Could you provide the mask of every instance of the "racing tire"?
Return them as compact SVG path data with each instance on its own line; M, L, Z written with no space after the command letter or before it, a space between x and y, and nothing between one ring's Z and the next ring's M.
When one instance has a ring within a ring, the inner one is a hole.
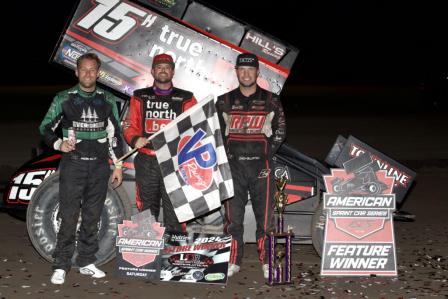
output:
M26 221L28 234L33 246L42 257L49 262L53 262L52 255L56 245L56 238L60 223L57 218L59 202L59 173L56 172L42 182L34 193L27 209ZM122 187L114 189L109 184L104 207L100 219L98 236L99 240L99 249L96 255L97 260L94 264L102 265L112 260L115 256L115 244L117 233L118 224L120 224L126 219L130 219L132 210L130 202L126 193ZM75 261L77 254L76 249L72 261L73 266L76 267ZM77 230L79 229L80 222L79 220Z
M371 194L379 194L381 193L381 189L379 184L374 182L368 185L368 192Z
M320 202L312 218L311 226L312 243L314 248L316 252L319 256L322 256L323 247L324 243L324 237L327 212L323 210L323 201L320 201Z

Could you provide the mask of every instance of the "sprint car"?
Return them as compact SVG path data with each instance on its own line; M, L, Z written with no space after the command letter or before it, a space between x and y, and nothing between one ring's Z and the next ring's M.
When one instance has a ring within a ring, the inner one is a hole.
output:
M169 1L123 0L79 0L51 56L50 62L70 72L75 69L77 58L87 52L96 52L102 61L102 68L98 81L101 86L110 90L118 96L118 105L122 120L126 113L133 90L151 85L150 67L153 56L163 52L172 54L176 62L176 86L190 90L200 99L212 93L217 96L230 90L238 85L234 72L234 62L238 53L251 52L256 54L260 61L260 74L257 84L274 93L280 94L299 52L297 48L262 31L251 25L231 17L201 2L186 0ZM26 212L27 230L33 246L44 259L52 261L51 256L56 244L56 236L59 226L57 214L58 208L59 178L58 169L61 153L45 150L19 168L8 181L3 192L2 209ZM285 209L285 227L292 226L295 243L313 243L317 252L321 253L325 216L320 199L325 187L321 176L329 173L329 169L321 163L284 144L274 156L274 173L276 177L286 176L289 180L285 189L288 195L288 204ZM137 212L135 204L135 173L132 156L125 161L124 182L119 188L109 187L99 226L99 250L96 255L99 264L103 264L115 257L115 239L117 235L117 226ZM219 209L189 223L188 229L195 232L222 233L223 211ZM254 233L256 227L250 203L246 208L244 240L255 243ZM329 155L341 162L340 147L345 146L338 139ZM402 194L401 199L411 184L408 184ZM211 14L214 18L203 18Z
M299 52L297 48L266 33L251 25L235 19L200 2L194 1L80 0L74 9L73 14L63 31L49 61L71 73L75 69L77 58L87 52L95 52L103 62L98 82L100 86L110 90L118 96L118 103L121 119L126 114L130 96L134 90L151 84L150 68L152 57L163 52L172 54L176 63L176 86L193 91L198 100L212 93L217 96L237 86L233 63L240 52L250 52L257 54L260 60L260 75L258 84L274 93L280 93ZM20 167L11 177L4 190L2 206L6 209L26 211L27 228L32 243L40 255L50 262L55 245L58 228L58 205L59 181L58 166L62 154L47 149ZM290 179L289 190L292 209L286 213L303 214L302 217L289 217L294 224L297 242L311 242L310 226L312 215L318 204L319 188L318 173L313 176L303 173L295 167L301 164L291 153L293 149L285 145L283 149L284 154L277 154L276 175L288 175ZM118 224L137 212L135 204L135 174L132 156L125 161L124 183L118 188L109 187L99 226L100 251L96 254L100 265L115 257L114 247ZM188 224L189 231L222 232L222 210L218 210ZM245 240L254 241L255 224L252 209L248 206ZM211 14L215 16L207 19L203 16ZM317 198L312 200L300 202L306 198Z

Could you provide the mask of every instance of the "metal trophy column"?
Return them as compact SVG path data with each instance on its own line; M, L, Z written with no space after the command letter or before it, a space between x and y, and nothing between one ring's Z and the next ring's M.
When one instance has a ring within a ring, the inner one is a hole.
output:
M269 272L268 285L291 284L291 240L294 234L289 226L287 232L284 231L284 220L283 215L285 207L288 202L288 197L284 190L287 183L287 178L284 176L280 178L276 178L276 185L278 190L275 195L275 205L277 212L277 220L275 232L271 231L269 234ZM281 243L277 241L281 239L285 241Z

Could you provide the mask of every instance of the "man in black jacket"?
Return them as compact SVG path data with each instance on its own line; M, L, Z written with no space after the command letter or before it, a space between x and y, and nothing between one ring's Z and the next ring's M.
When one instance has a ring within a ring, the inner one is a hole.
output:
M95 254L98 250L98 224L106 197L110 173L109 156L114 162L123 155L118 113L115 98L112 94L97 88L96 83L101 63L97 55L90 53L81 56L77 62L76 76L79 80L79 84L67 90L58 93L55 98L39 128L44 137L46 144L63 153L59 167L60 180L59 191L59 212L60 226L57 236L57 244L53 254L54 260L51 282L55 284L64 284L65 276L71 267L71 262L75 249L78 218L81 212L81 223L77 245L78 256L75 261L80 268L80 273L97 278L105 277L105 273L97 268L94 264L96 260ZM122 163L115 163L115 168L112 174L111 180L117 187L122 181ZM63 138L58 137L55 131L58 126L62 127Z
M257 224L256 235L259 256L265 278L268 277L267 255L268 243L267 233L272 230L275 186L273 177L272 164L273 155L284 140L286 132L285 117L279 97L259 87L256 82L259 74L259 62L256 55L245 53L237 56L236 73L239 83L239 87L219 97L217 103L217 108L222 131L233 179L235 196L225 203L225 231L232 235L232 242L230 262L228 270L228 277L239 272L243 254L244 214L249 192Z

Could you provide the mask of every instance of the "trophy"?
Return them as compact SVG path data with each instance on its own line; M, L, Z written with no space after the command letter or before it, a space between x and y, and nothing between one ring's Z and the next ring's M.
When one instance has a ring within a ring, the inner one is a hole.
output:
M275 207L277 211L277 223L275 231L271 231L269 234L269 272L268 285L291 284L291 240L294 234L292 232L292 228L289 227L285 233L284 228L284 220L283 215L285 207L288 202L288 197L284 190L287 183L287 179L285 175L280 178L276 178L276 185L278 190L275 196ZM279 240L284 240L283 242L279 242Z

